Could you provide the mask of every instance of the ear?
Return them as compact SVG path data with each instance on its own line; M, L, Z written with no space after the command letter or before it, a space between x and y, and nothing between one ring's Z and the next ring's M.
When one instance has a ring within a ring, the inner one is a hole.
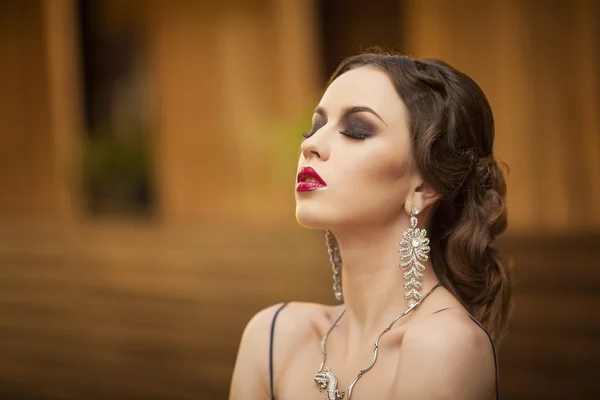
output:
M409 216L411 215L413 207L418 207L422 212L436 203L439 199L442 196L434 190L431 186L420 179L416 179L411 190L409 192L405 204L405 210Z

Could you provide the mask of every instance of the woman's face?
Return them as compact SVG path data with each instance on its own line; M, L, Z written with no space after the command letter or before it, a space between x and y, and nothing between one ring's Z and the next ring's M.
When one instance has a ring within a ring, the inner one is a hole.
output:
M408 128L406 110L389 77L383 72L371 66L363 66L344 73L333 81L324 94L313 116L312 128L307 139L301 145L296 192L296 216L299 223L305 227L319 229L335 229L339 227L360 226L391 223L405 212L404 203L411 190L410 173L410 138ZM316 184L311 177L311 171L305 167L311 167L326 185Z

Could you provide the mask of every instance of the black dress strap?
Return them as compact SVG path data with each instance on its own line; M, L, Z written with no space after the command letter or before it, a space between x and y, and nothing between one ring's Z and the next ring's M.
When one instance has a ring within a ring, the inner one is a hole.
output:
M275 400L274 395L273 386L273 353L274 333L275 323L279 313L289 302L285 302L277 309L274 315L271 326L270 334L269 357L269 378L270 386L271 400Z
M492 339L490 335L486 329L472 316L468 314L471 320L485 332L488 337L490 341L493 353L495 369L495 388L496 400L500 400L499 389L499 377L498 364L496 348Z

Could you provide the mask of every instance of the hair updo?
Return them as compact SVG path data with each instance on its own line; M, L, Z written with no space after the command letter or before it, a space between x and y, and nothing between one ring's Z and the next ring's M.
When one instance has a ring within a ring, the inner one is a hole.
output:
M441 195L431 218L429 232L432 265L437 276L447 289L453 293L465 307L490 333L498 343L508 319L512 286L509 268L495 248L490 245L507 227L506 188L503 172L493 156L494 122L491 108L482 90L472 79L442 61L431 59L414 60L406 56L368 53L345 59L331 77L330 82L345 72L358 67L369 65L386 72L407 109L412 143L412 161L425 181Z

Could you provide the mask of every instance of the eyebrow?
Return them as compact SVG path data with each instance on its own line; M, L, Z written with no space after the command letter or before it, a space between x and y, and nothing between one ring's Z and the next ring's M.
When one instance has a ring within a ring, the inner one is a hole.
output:
M350 106L343 108L342 112L344 113L341 115L345 118L352 114L356 113L365 112L370 113L374 115L384 123L388 127L387 123L383 119L383 118L372 109L368 107L364 106ZM314 113L327 117L325 110L322 107L318 106L314 109Z

